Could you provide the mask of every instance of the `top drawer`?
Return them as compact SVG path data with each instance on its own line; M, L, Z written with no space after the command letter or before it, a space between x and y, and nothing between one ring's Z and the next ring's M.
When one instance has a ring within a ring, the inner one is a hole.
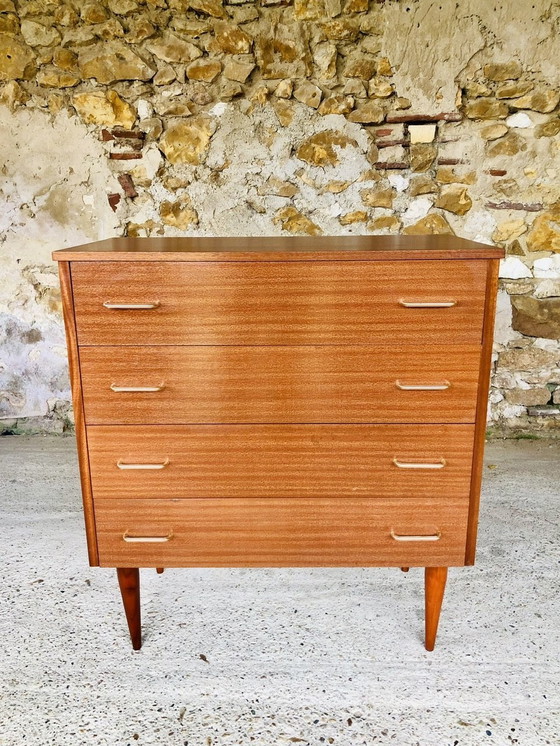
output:
M481 342L487 267L485 260L456 260L440 261L420 260L391 262L363 261L269 262L76 262L71 269L78 339L80 345L142 345L146 344L249 345L370 344L390 339L395 343L467 344Z

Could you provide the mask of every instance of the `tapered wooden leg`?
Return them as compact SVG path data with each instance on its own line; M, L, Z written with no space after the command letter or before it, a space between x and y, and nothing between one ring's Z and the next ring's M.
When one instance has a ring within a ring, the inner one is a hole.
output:
M157 575L158 574L162 574L164 572L164 568L160 567L156 568Z
M448 567L425 567L425 646L426 650L431 651L434 649L442 603L443 599L448 571Z
M140 585L140 574L138 568L117 568L117 575L132 644L133 650L139 650L142 644L141 635Z
M406 573L409 572L410 567L401 567L401 570Z

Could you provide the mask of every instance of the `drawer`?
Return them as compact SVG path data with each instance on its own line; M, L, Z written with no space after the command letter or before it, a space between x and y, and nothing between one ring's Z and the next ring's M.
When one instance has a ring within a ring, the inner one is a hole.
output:
M391 423L466 423L475 421L477 385L481 347L475 345L380 347L370 346L162 346L90 346L81 348L80 357L86 422L92 424L114 424L263 423L268 422L351 423L368 422Z
M89 426L87 430L93 498L182 498L285 497L464 498L469 498L474 427L470 425L253 425L137 426Z
M284 500L255 499L163 500L97 500L95 510L100 562L102 566L140 567L151 566L247 566L366 566L370 565L407 566L447 566L464 564L468 501L452 500L439 503L420 499L404 501L355 499L301 499Z
M386 342L389 338L396 344L478 344L481 340L487 264L484 260L457 260L441 261L419 260L394 262L361 261L269 262L74 262L71 268L78 340L81 345L197 344L204 345L240 344L245 345L369 344ZM104 306L139 305L135 309Z

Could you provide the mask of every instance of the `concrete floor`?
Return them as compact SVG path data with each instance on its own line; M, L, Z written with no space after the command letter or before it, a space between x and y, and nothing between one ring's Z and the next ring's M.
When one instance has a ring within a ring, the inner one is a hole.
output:
M306 744L424 746L534 745L560 743L560 536L559 527L560 443L526 441L493 443L488 447L477 566L451 570L436 649L428 654L422 647L423 581L421 569L404 574L395 569L191 570L143 571L144 649L131 652L114 571L87 566L74 441L70 438L5 438L0 439L1 580L0 649L0 746L126 745L204 746Z

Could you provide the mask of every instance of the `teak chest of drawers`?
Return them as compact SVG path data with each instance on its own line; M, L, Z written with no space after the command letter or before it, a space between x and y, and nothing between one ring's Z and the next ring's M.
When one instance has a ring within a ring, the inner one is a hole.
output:
M474 563L498 263L502 250L449 236L370 237L115 239L53 253L59 264L75 412L81 480L90 564L116 568L134 649L141 646L139 567L373 566L426 567L426 649L433 649L448 567Z

